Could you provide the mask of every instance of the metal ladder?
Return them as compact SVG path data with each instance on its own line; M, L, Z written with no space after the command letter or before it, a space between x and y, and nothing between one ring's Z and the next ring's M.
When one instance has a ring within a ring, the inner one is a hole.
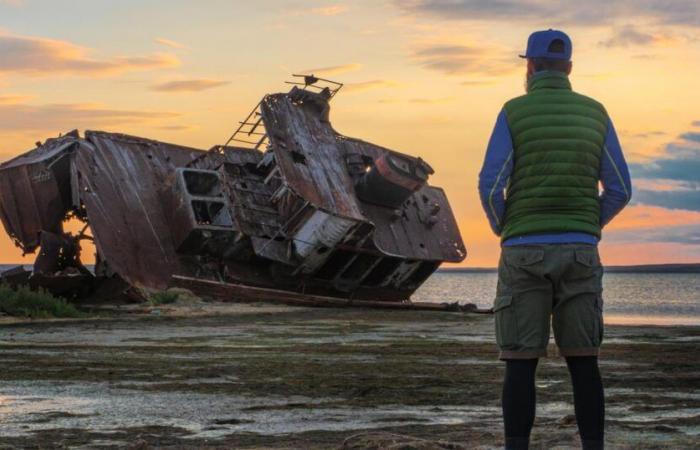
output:
M238 127L226 142L223 147L225 147L232 143L257 150L262 146L267 143L268 139L267 134L260 110L260 105L266 100L267 94L253 109L243 121L240 121Z

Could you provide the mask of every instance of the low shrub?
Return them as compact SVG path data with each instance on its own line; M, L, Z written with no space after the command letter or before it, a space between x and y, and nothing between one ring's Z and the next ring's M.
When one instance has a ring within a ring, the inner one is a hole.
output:
M82 317L84 314L78 310L75 306L69 303L64 298L56 297L43 289L33 290L26 286L20 286L16 288L12 288L6 284L0 284L0 312L13 316L19 317L40 318L65 318Z
M168 290L166 291L160 291L155 293L150 296L149 301L154 306L166 304L171 304L176 302L179 298L179 292L173 292Z

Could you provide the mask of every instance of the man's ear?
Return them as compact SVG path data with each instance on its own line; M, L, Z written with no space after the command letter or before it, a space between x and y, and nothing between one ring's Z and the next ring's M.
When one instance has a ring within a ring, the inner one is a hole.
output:
M572 71L573 63L571 62L569 62L567 70L567 75L570 75Z
M535 70L534 63L532 60L533 59L527 59L527 73L530 75L534 74Z

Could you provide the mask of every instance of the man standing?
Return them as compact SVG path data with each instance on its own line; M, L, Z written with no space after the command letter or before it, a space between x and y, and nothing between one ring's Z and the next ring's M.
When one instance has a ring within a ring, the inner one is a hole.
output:
M550 30L534 32L529 38L525 56L527 63L527 93L506 103L499 115L489 143L479 181L481 201L494 232L501 237L502 245L497 292L494 308L500 358L506 362L502 399L506 449L527 449L535 414L535 375L538 358L546 356L551 322L559 352L565 358L572 380L576 418L584 449L602 449L604 445L604 397L597 357L603 334L602 268L597 248L602 228L630 201L631 187L629 174L614 127L602 105L595 100L573 92L568 77L571 71L572 44L565 32ZM600 194L599 181L604 189Z

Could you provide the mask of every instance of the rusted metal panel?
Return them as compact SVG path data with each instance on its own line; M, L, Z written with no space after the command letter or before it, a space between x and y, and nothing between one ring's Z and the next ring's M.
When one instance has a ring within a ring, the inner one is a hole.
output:
M81 145L74 159L80 181L80 197L86 209L88 221L93 232L98 252L122 278L132 285L156 288L166 288L172 273L189 273L176 253L171 231L165 212L162 208L161 189L176 168L184 166L202 152L195 149L117 134L87 131L86 142Z
M261 105L261 112L278 166L290 189L300 196L306 199L318 208L333 214L356 220L365 220L354 192L353 181L345 168L345 153L338 141L335 133L328 122L324 122L315 109L298 107L287 94L276 94L267 96Z
M458 227L443 190L435 187L425 187L411 197L406 205L398 213L370 204L363 205L364 211L373 222L382 222L388 226L378 227L373 235L373 241L380 250L390 255L401 256L406 258L436 260L451 262L461 262L466 255L466 250L461 240L454 239L458 232Z
M76 140L75 135L69 134L64 137L50 140L44 145L0 165L0 216L8 233L19 247L26 253L33 252L39 245L39 234L43 230L60 234L62 221L70 208L70 197L65 194L71 192L63 185L70 180L69 166L57 163L74 151Z
M394 210L369 203L363 202L361 207L366 217L375 224L381 224L385 226L377 226L372 238L379 249L387 254L409 258L461 262L466 256L466 249L460 235L459 229L445 193L441 188L426 186L415 193L404 203L400 209ZM360 155L373 162L385 153L394 151L357 139L344 137L342 142L347 154Z

